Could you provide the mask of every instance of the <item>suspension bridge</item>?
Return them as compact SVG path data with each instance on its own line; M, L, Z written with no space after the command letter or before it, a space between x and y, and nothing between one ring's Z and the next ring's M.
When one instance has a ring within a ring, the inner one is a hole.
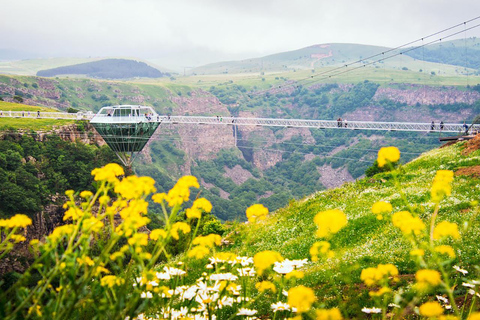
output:
M63 112L15 111L0 111L0 117L34 119L50 119L84 121L89 121L106 142L119 157L125 165L131 165L136 156L144 147L159 126L169 124L206 125L232 126L235 138L237 141L237 126L244 126L303 128L349 130L366 130L453 133L460 135L464 135L470 132L478 132L480 128L479 124L469 125L462 123L432 122L428 123L412 122L389 122L367 121L290 119L210 116L181 116L159 115L151 107L145 106L120 105L122 106L103 107L96 115L92 112L67 113Z

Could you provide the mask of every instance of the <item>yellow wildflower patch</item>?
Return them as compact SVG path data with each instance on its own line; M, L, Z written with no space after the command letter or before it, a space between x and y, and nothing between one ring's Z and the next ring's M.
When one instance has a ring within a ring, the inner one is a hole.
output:
M219 246L221 243L221 236L217 234L210 234L206 236L197 236L192 242L193 245L199 245L207 247L212 248L216 245Z
M94 180L97 181L101 181L105 180L109 182L116 182L118 181L117 177L125 174L123 168L119 165L114 163L110 163L101 168L99 168L93 169L91 174L94 176Z
M331 309L324 309L316 310L316 320L342 320L343 318L338 308L333 308Z
M456 255L455 254L454 250L451 246L445 245L441 245L436 247L435 246L434 250L439 253L443 254L447 254L450 258L455 258Z
M427 317L436 317L442 315L444 311L442 307L439 303L435 301L436 302L427 302L420 306L419 309L421 315Z
M126 199L139 199L156 191L156 188L154 187L155 181L150 177L144 177L130 176L125 178L119 183L115 187L115 192L119 194Z
M340 230L347 224L347 219L345 214L341 211L337 209L332 209L334 210L329 210L323 211L319 213L314 217L314 221L318 228L316 235L320 238L327 237L338 232Z
M417 217L413 217L410 212L406 211L401 211L395 213L392 217L392 221L394 225L400 229L405 235L409 235L413 232L414 234L419 235L421 231L425 229L425 225L421 219Z
M441 284L441 276L439 272L435 270L427 269L417 270L416 275L417 287L421 290L426 289L430 287L435 287Z
M390 264L379 264L376 268L372 267L368 268L362 270L360 278L367 286L371 286L377 284L378 284L384 280L388 279L390 277L394 277L394 281L398 275L398 269L394 265Z
M148 245L148 235L143 233L137 233L132 236L132 237L128 239L128 243L133 246L133 245L144 246Z
M192 248L187 254L188 257L192 257L197 259L201 259L208 255L210 253L210 249L207 247L200 245Z
M381 201L375 202L371 209L374 214L388 213L392 211L393 209L391 204L387 202Z
M277 290L275 284L269 281L264 281L260 282L256 282L255 286L259 292L264 292L268 290L269 290L275 293Z
M460 237L457 224L446 221L441 221L435 228L433 232L433 238L437 240L449 236L455 239L459 239Z
M108 275L103 277L102 277L100 282L101 284L101 286L112 288L115 286L118 286L124 284L125 280L112 275Z
M304 276L304 272L299 270L294 270L286 274L285 278L288 279L294 278L299 279L303 278Z
M377 291L370 291L369 294L372 297L378 297L390 292L391 292L391 289L387 287L383 287Z
M393 162L391 163L397 162L400 158L400 152L398 148L392 146L390 147L383 147L379 150L378 154L377 161L379 167L383 167L389 162Z
M326 241L321 241L319 242L315 242L310 249L309 252L312 258L312 261L318 261L320 256L325 256L323 257L329 258L333 257L335 255L333 251L330 250L330 243Z
M263 251L256 254L255 254L253 259L254 261L254 265L257 270L257 271L260 276L263 272L265 270L278 261L283 261L283 257L277 252L268 250L267 251Z
M249 222L255 222L258 220L265 220L269 212L268 209L261 204L255 204L246 209L246 215L248 219Z
M158 240L159 238L166 239L168 235L166 231L162 229L155 229L151 231L150 235L150 239L154 240Z
M190 232L191 230L191 229L190 225L184 222L178 222L174 224L173 224L170 231L172 237L177 240L179 239L179 236L178 231L182 231L182 233L186 234Z
M451 184L453 180L453 175L454 177L453 171L447 170L438 170L432 184L431 193L431 197L433 202L438 202L445 196L451 196Z
M306 312L310 310L312 305L316 300L315 294L312 289L301 285L290 289L288 292L288 304L292 307L296 308L298 313L302 313Z
M32 224L32 220L27 216L22 214L17 214L15 215L9 219L0 219L0 227L4 227L12 229L13 228L24 228Z

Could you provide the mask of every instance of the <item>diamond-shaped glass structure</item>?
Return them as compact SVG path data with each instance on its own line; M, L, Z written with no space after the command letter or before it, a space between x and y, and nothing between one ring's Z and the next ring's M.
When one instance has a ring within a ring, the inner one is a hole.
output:
M158 116L151 107L145 106L120 105L118 106L104 107L94 116L90 122L107 144L118 156L124 165L131 166L135 158L144 147L159 125Z

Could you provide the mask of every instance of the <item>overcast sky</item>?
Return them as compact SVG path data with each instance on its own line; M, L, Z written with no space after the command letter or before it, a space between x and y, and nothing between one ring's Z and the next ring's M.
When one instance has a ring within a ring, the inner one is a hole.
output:
M220 60L230 60L255 57L325 43L355 43L388 46L397 46L468 20L480 15L480 1L475 0L246 0L17 0L0 0L0 50L12 50L43 57L73 56L78 57L125 56L154 59L160 64L197 65ZM467 32L467 37L480 36L480 27ZM466 28L480 24L479 19L468 24Z

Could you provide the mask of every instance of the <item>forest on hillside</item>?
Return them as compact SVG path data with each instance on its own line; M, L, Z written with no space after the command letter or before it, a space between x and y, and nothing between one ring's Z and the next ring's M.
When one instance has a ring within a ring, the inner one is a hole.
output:
M153 78L158 78L171 75L164 73L150 66L143 62L123 59L106 59L98 61L90 62L74 65L38 71L36 76L47 77L54 77L60 75L67 75L71 74L80 75L84 75L91 78L110 79L125 79L138 77Z

